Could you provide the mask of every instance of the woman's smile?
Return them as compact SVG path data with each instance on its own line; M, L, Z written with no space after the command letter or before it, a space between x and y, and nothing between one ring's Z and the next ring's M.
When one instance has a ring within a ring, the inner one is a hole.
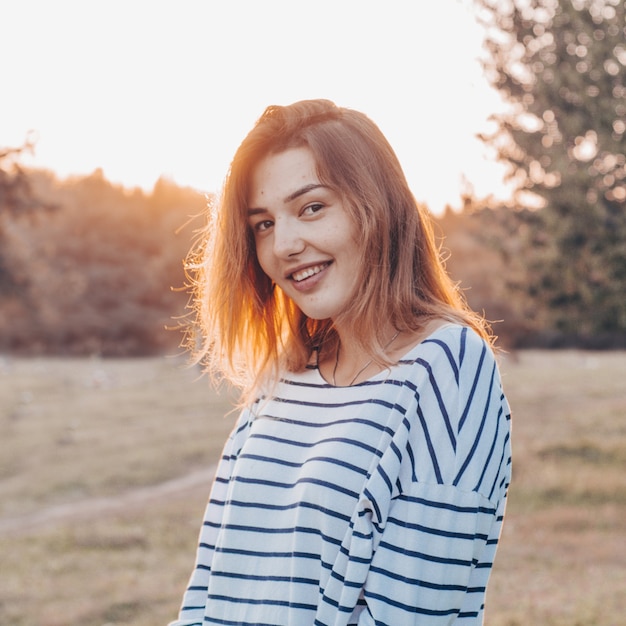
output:
M297 283L299 283L306 279L318 274L327 268L330 264L330 262L326 262L328 263L318 264L313 266L305 269L296 271L291 274L291 278Z

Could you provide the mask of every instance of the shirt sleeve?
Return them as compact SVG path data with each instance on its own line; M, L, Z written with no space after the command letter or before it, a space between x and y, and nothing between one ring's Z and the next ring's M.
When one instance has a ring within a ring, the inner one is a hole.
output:
M236 457L237 451L241 447L238 443L242 432L247 428L246 411L226 442L219 462L216 471L208 503L206 507L199 537L195 566L193 570L184 595L179 613L178 620L172 622L167 626L201 626L204 618L212 560L216 541L224 511L233 464Z
M445 358L422 363L428 374L416 390L415 413L407 416L408 429L403 454L398 446L387 459L383 458L378 470L385 480L371 483L370 499L375 505L363 518L369 518L369 531L373 544L371 560L360 601L359 626L404 625L482 624L486 588L500 533L510 476L510 413L501 388L499 374L492 351L480 338L466 330L454 350L446 346Z
M395 499L372 560L364 588L363 599L367 607L360 615L359 626L390 625L397 624L430 626L461 623L482 624L484 596L494 550L499 534L498 510L494 504L476 492L464 492L455 487L440 485L414 484L407 492Z

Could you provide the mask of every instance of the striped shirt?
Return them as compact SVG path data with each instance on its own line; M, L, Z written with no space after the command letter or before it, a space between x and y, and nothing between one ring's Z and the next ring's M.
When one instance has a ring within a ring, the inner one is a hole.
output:
M243 411L227 443L215 479L200 536L197 558L176 626L206 625L305 626L482 624L485 593L500 533L510 475L510 415L492 350L474 331L450 323L410 350L398 364L361 383L348 387L335 387L325 382L316 366L284 378L270 397Z

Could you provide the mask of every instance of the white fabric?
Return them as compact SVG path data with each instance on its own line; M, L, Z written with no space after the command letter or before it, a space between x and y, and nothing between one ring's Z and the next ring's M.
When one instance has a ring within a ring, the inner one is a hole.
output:
M196 563L176 626L215 624L269 626L346 625L399 625L482 624L485 592L501 528L510 473L510 414L493 354L485 342L468 328L447 324L409 352L399 364L361 384L343 388L327 384L316 368L285 377L272 395L243 412L224 449L202 527Z

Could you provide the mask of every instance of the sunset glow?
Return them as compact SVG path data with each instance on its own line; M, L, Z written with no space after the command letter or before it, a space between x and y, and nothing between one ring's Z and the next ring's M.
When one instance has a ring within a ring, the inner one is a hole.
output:
M438 213L447 203L458 207L460 194L468 181L478 195L505 196L502 166L495 164L475 135L488 129L488 116L502 105L485 80L477 58L481 51L482 33L472 14L469 0L409 1L319 0L314 7L287 0L185 0L176 3L146 0L87 3L76 0L5 2L0 10L0 54L4 61L0 146L20 146L32 129L38 138L34 154L25 164L51 169L63 177L102 168L106 177L127 186L150 188L161 174L180 184L207 191L219 189L229 161L241 139L268 104L286 104L303 98L326 97L341 105L360 109L376 121L397 151L416 197Z

